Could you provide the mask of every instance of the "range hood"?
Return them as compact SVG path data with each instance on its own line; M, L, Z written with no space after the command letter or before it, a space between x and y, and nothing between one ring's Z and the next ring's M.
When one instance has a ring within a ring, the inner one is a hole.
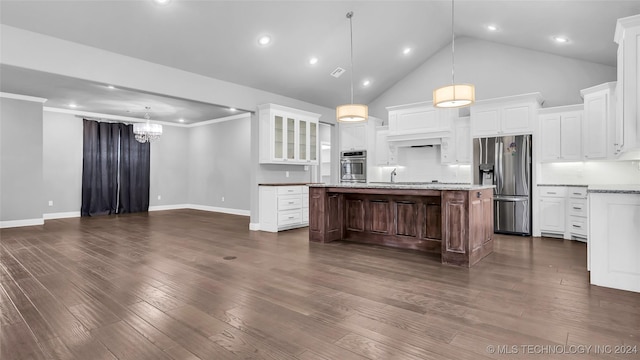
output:
M390 146L399 147L409 147L433 145L442 145L442 138L451 137L451 131L431 131L433 132L417 133L403 133L390 134L387 136L387 140Z

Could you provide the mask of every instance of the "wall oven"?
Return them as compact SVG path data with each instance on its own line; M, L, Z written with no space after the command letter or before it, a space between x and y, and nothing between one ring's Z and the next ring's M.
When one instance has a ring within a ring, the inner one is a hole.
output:
M367 166L366 151L362 151L345 151L341 152L341 156L340 163L341 167L340 178L340 182L350 183L366 183Z

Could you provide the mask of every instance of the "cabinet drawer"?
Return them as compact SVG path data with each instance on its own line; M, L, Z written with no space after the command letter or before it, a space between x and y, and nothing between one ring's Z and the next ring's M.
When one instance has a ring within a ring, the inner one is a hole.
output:
M309 221L309 210L310 209L306 208L302 210L302 222L304 223L308 223Z
M573 198L577 198L586 199L587 197L587 188L585 187L570 187L568 188L569 196Z
M285 210L300 209L302 206L302 200L300 195L294 195L292 196L279 196L278 199L278 210Z
M569 227L569 229L570 233L575 234L586 236L587 236L587 219L583 217L570 216Z
M292 210L288 211L279 211L278 214L278 226L283 226L297 224L301 223L301 220L302 214L301 210Z
M569 214L573 216L579 216L586 217L588 216L587 205L587 200L585 199L575 199L571 198L570 200L569 198L569 205L568 211L569 209Z
M566 193L566 187L539 187L539 192L540 196L549 197L565 197Z
M302 186L279 186L278 189L278 195L285 195L289 194L290 195L297 194L301 194L302 192Z

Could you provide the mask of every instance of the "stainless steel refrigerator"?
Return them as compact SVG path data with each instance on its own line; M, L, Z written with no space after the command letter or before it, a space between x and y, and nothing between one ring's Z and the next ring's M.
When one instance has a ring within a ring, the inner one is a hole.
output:
M484 184L495 185L494 194L494 232L499 233L526 235L531 235L531 169L531 162L532 142L531 135L518 135L512 136L481 138L474 139L474 161L473 165L474 177L474 184Z

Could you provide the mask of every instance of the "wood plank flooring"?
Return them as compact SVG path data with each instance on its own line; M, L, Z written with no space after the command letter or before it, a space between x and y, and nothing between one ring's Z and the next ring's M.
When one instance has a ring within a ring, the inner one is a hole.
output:
M309 243L307 227L275 234L249 231L247 217L189 210L177 210L118 216L47 221L44 226L0 230L0 359L289 359L314 360L417 359L640 359L640 340L640 294L591 286L586 268L586 244L555 239L496 236L494 253L469 270L440 264L439 257L418 252L343 242L327 244Z

